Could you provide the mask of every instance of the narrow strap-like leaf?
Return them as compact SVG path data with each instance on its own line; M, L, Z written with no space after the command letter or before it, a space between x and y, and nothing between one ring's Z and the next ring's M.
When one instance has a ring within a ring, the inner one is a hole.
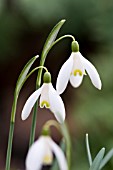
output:
M51 46L54 41L55 40L58 33L63 24L64 24L65 20L61 20L60 22L56 24L50 33L45 43L42 54L41 61L43 61L44 62L49 49L50 49Z
M86 146L87 154L90 167L92 164L92 156L91 155L89 143L88 134L86 134Z
M105 152L105 148L102 148L98 153L95 158L89 170L99 170L100 165L103 158Z
M64 23L65 21L66 20L62 20L55 25L47 38L47 39L44 45L41 56L40 65L41 66L43 66L45 62L45 60L50 49L51 49L54 42L58 33L60 30L60 29ZM41 68L38 73L36 84L36 88L37 90L40 86L41 82L42 68Z
M20 74L16 84L16 86L14 94L14 98L12 107L11 118L11 122L15 122L15 117L16 111L17 101L19 93L22 87L25 82L27 75L32 65L38 57L39 56L34 56L36 57L31 58L24 67Z
M113 147L106 155L103 159L100 165L100 166L99 170L101 170L107 163L111 158L113 155Z
M16 88L16 95L18 95L20 90L27 75L31 67L34 62L39 56L34 56L36 57L31 58L25 66L21 72L17 81Z

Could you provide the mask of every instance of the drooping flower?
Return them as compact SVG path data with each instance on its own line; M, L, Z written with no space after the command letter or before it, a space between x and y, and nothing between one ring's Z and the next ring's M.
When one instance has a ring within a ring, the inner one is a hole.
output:
M50 138L52 137L46 136L40 136L40 138L35 142L34 143L30 148L27 155L26 160L26 170L40 170L43 164L44 165L51 165L53 160L53 153L54 153L57 159L59 166L60 170L68 170L67 165L66 159L63 152L59 146Z
M44 82L42 86L32 94L31 95L27 100L22 111L22 115L21 116L22 120L28 119L27 118L29 115L34 105L35 104L39 97L40 95L40 99L39 104L42 109L45 105L45 107L50 109L54 114L57 120L62 124L65 119L65 109L64 104L61 98L57 92L53 87L52 85L50 76L51 76L49 72L46 72L44 75Z
M79 87L81 85L83 78L84 74L85 76L87 71L93 85L100 90L102 85L99 74L98 73L96 69L91 62L90 62L85 58L82 55L79 51L79 47L77 42L73 40L72 47L75 46L75 48L72 48L72 52L71 55L68 60L64 63L59 72L57 79L56 88L59 94L63 93L66 88L67 85L69 80L70 80L71 85L75 88Z

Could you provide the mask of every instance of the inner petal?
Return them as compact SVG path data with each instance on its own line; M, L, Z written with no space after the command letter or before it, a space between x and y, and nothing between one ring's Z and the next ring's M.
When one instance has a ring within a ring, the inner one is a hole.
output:
M53 155L51 150L50 149L49 147L46 152L46 155L44 156L43 163L45 165L51 165L53 161Z
M71 75L76 76L83 76L85 74L85 70L82 62L80 57L80 53L75 53L74 57L73 58L74 61L73 64Z
M40 106L42 109L45 105L46 108L50 108L49 96L48 91L49 93L49 84L47 83L45 83L42 90L40 98Z

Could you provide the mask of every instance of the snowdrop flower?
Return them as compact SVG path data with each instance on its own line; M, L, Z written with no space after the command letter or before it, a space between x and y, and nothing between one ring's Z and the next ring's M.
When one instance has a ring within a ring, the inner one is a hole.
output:
M27 155L26 160L26 170L40 170L43 164L44 165L51 165L53 160L53 153L54 153L58 161L59 166L60 170L68 170L66 159L63 152L59 146L50 138L52 137L46 136L40 136L40 138L35 142L34 143L30 148Z
M22 111L22 115L21 116L22 120L28 119L27 118L29 115L35 103L39 97L40 95L40 99L39 104L42 109L45 105L45 107L50 109L54 114L57 120L62 124L65 119L65 109L64 104L61 98L58 94L56 90L53 87L51 81L51 76L49 72L46 72L44 75L44 81L43 85L30 96L26 102Z
M56 88L59 94L63 93L66 88L67 85L69 80L70 80L71 85L75 88L79 87L81 85L83 78L84 74L85 76L87 71L93 85L100 90L102 85L101 82L100 77L95 67L86 59L85 59L79 51L79 46L77 42L78 41L73 41L72 44L72 51L71 55L68 60L64 63L59 72L58 78L57 79Z

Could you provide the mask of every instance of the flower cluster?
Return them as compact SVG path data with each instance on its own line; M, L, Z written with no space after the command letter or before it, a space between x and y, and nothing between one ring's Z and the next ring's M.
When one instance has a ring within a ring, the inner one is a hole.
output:
M84 58L78 50L78 48L77 47L77 51L72 51L72 53L69 58L63 65L60 70L57 78L56 89L56 91L53 87L51 81L51 74L48 72L47 71L44 75L44 81L42 86L32 94L31 95L26 102L22 111L22 120L25 120L29 115L36 101L37 101L40 95L40 100L39 104L42 109L44 106L49 109L53 112L57 120L61 123L63 123L65 119L65 109L64 104L59 94L62 94L66 88L69 80L70 80L71 85L75 88L79 87L82 82L84 74L85 76L87 71L93 85L100 90L102 85L99 74L98 73L96 69L88 60ZM78 46L78 43L74 41L73 46Z
M96 88L100 90L102 85L99 74L98 73L95 67L86 59L85 59L79 51L79 46L77 41L73 41L72 44L72 52L68 60L64 63L59 72L57 79L56 86L56 91L54 88L51 82L51 75L47 70L44 74L43 81L43 85L30 96L27 100L22 111L22 116L21 114L22 120L23 120L27 119L34 105L39 98L40 95L40 97L39 104L40 108L46 107L48 109L53 113L59 123L61 124L64 122L66 113L65 112L65 107L62 99L59 94L62 94L66 88L69 81L70 81L71 85L75 88L79 87L81 85L84 75L88 74L90 78L92 83ZM52 140L50 136L46 134L47 135L42 135L30 148L27 155L26 162L26 166L27 170L40 170L43 164L44 165L48 165L52 164L53 156L52 152L54 153L58 161L60 169L63 170L68 170L68 166L63 152L57 144Z

